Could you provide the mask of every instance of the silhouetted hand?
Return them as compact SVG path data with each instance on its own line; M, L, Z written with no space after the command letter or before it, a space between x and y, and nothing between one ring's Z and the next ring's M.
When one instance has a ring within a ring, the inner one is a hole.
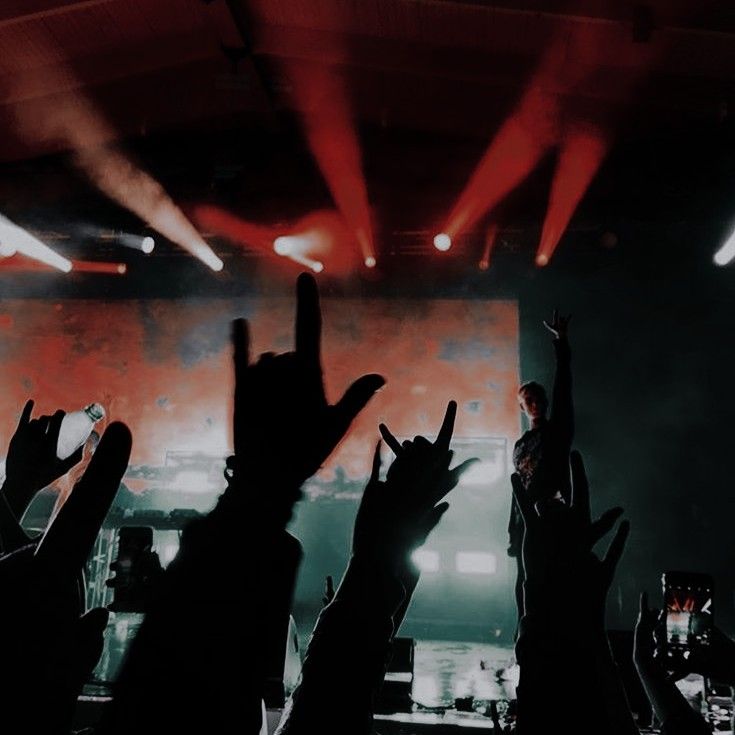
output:
M40 540L0 558L0 589L4 598L0 610L0 646L3 662L0 672L0 690L4 695L3 716L15 708L38 727L38 732L56 732L68 726L78 693L97 662L101 651L108 611L94 610L84 614L83 590L79 586L79 578L127 467L131 446L130 432L123 424L113 423L106 431L85 473Z
M375 450L370 479L365 489L356 520L353 537L353 555L382 559L397 567L406 562L411 552L423 544L450 505L446 502L439 502L457 485L462 474L476 459L468 460L450 470L453 453L449 448L456 414L456 402L450 401L441 428L434 444L421 436L401 444L384 425L380 424L380 431L386 442L396 455L396 459L389 469L385 481L380 481L380 441Z
M31 399L25 405L17 428L10 442L6 462L6 479L2 490L11 509L19 521L35 494L65 474L81 460L83 455L83 447L64 460L59 460L57 456L57 447L60 428L65 415L65 411L59 410L52 416L42 416L36 419L31 419L34 403Z
M570 505L555 499L534 504L531 499L536 494L526 490L517 474L512 475L513 493L525 525L522 553L526 579L526 611L538 602L542 608L554 603L544 599L550 589L557 589L553 596L573 595L572 600L567 599L564 606L570 616L577 615L582 622L602 625L606 597L629 532L629 524L626 520L621 523L605 556L600 560L592 552L592 547L610 531L623 511L620 507L608 510L596 521L591 521L588 483L581 456L578 452L572 452L570 459L572 478L572 497Z
M551 322L543 321L543 323L547 330L552 333L555 339L566 339L568 335L568 327L572 317L569 315L565 317L560 315L557 309L554 309Z
M321 318L317 286L313 276L300 274L297 284L297 307L295 331L295 351L277 355L264 353L254 365L250 363L248 326L246 320L235 320L233 333L235 374L234 426L235 462L235 479L243 480L263 491L274 486L292 491L291 496L280 499L289 508L297 499L300 485L318 470L344 436L353 420L385 381L380 375L366 374L355 381L336 404L330 406L325 395L320 357ZM265 497L267 504L278 503L278 498Z

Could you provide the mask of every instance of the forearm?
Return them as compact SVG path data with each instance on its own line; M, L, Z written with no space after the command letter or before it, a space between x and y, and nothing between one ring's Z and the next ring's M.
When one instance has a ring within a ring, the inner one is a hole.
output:
M566 338L554 339L554 346L556 357L556 367L552 398L551 417L557 429L570 444L574 434L574 415L572 391L571 355L569 344Z
M279 735L298 735L322 731L326 717L340 723L340 730L357 735L371 733L374 698L383 680L390 643L394 632L393 617L403 601L404 589L397 576L353 557L333 601L323 610L318 620L305 658L300 682L288 704L278 731Z
M620 678L607 640L602 609L588 609L569 580L549 572L549 579L542 583L527 581L523 588L527 613L521 621L517 655L521 667L523 698L519 692L519 706L532 711L536 717L539 710L554 709L554 703L566 698L570 680L575 682L575 698L581 705L576 708L573 716L582 726L586 718L592 716L605 728L599 731L617 735L633 735L638 732L628 705ZM564 610L560 610L556 600L564 600ZM531 674L524 679L524 664ZM561 718L558 726L564 726Z

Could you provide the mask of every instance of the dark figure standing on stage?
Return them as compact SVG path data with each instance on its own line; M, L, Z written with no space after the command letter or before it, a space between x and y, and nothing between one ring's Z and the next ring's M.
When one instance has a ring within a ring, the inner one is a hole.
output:
M570 351L567 335L570 317L561 317L555 309L551 323L544 321L544 325L552 334L556 357L556 368L550 414L548 400L545 389L538 382L525 382L518 391L520 406L530 423L530 427L515 444L513 455L514 466L526 491L531 494L534 503L555 498L570 502L569 456L574 434L574 423ZM523 535L523 520L514 502L511 506L508 555L518 559L518 577L516 585L516 598L520 620L523 614L523 589L524 573L521 555Z

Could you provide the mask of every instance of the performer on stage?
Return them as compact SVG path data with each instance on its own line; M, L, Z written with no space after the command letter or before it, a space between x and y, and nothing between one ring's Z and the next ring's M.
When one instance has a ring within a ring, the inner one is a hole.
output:
M520 475L524 488L533 495L534 502L558 498L568 503L570 499L569 456L574 434L574 426L570 350L567 336L570 317L561 317L555 309L551 322L543 322L545 327L551 332L556 355L556 369L550 413L547 395L543 386L533 381L525 383L519 388L518 395L521 409L528 419L530 427L515 444L513 455L515 471ZM508 555L518 559L518 577L516 585L516 597L520 619L523 614L523 587L524 575L521 554L523 535L523 522L517 506L512 501L509 525L509 542ZM537 488L543 488L542 496Z

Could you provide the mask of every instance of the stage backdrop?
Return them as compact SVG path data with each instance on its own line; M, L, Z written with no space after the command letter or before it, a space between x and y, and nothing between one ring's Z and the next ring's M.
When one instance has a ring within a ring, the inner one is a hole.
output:
M230 320L238 314L251 320L254 356L265 350L281 351L293 348L293 300L260 298L251 300L121 301L7 301L0 303L0 441L5 448L26 398L35 398L38 412L50 413L59 406L70 411L95 400L105 405L109 418L122 420L131 427L134 437L132 465L161 466L168 452L197 452L224 457L230 446L232 376L229 338ZM353 379L365 372L379 372L387 378L387 386L375 397L321 473L327 482L339 466L350 480L366 476L379 422L384 420L397 436L435 433L450 397L459 402L455 437L517 437L520 428L515 392L518 382L518 317L515 301L332 300L324 299L323 359L328 397L334 402Z
M515 570L505 553L509 507L509 451L520 430L516 393L518 382L518 313L515 301L328 299L323 299L323 358L328 396L333 402L358 375L378 371L388 379L318 476L308 483L290 527L305 547L293 610L304 638L319 611L325 575L340 576L349 556L351 531L381 420L400 438L436 434L449 398L459 403L453 446L457 462L474 455L481 459L450 498L451 507L424 551L425 572L402 631L415 637L511 641L515 623L512 589ZM223 458L229 453L232 386L230 322L237 315L251 319L252 354L292 349L294 302L289 299L258 298L237 300L95 301L4 301L0 305L0 457L4 452L26 398L35 398L38 411L73 410L95 400L106 406L108 418L126 421L134 435L132 460L115 503L125 509L160 512L176 508L209 509L223 487ZM174 557L179 541L175 531L157 531L154 541L164 564ZM42 526L56 495L42 494L26 517L26 524ZM106 563L92 577L105 589ZM65 495L72 485L69 477L56 488Z

